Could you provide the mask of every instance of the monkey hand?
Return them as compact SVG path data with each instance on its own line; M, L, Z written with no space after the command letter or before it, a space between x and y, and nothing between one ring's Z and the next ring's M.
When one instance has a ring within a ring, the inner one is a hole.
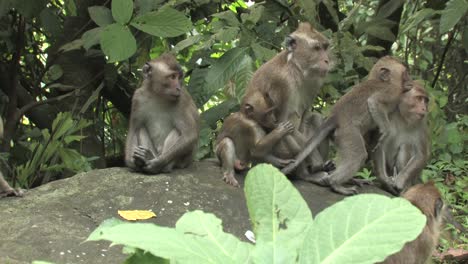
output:
M293 124L290 121L287 121L279 123L276 129L282 134L284 134L284 135L293 133L295 128Z
M144 171L150 173L157 173L161 172L161 171L166 164L166 162L162 159L157 157L155 158L150 160L146 162L146 164L143 168Z
M235 187L240 187L240 186L234 175L233 171L232 173L224 173L223 176L223 181Z
M1 192L0 193L0 198L14 196L18 197L22 197L24 194L24 190L19 188L13 189L14 188L10 188Z
M323 165L323 166L322 170L326 172L328 172L332 171L336 169L336 167L335 163L331 160L327 160Z

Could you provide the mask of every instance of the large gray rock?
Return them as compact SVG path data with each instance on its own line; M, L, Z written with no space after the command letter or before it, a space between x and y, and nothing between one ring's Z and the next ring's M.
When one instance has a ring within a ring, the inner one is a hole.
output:
M82 173L70 178L53 182L28 191L24 198L8 198L0 200L0 263L29 263L34 260L43 260L58 263L122 263L127 255L121 253L122 246L109 247L109 242L83 242L88 236L103 220L113 217L119 217L116 210L152 210L158 217L146 221L161 225L174 227L175 223L185 212L198 209L213 213L223 220L224 230L235 235L243 240L245 231L250 229L250 224L243 189L229 186L221 180L221 170L215 161L203 161L194 164L189 168L171 173L152 176L133 173L125 168L112 168ZM294 181L294 184L308 203L314 215L326 207L344 198L324 188L302 181ZM383 192L373 187L366 187L363 192ZM242 185L245 177L239 176Z

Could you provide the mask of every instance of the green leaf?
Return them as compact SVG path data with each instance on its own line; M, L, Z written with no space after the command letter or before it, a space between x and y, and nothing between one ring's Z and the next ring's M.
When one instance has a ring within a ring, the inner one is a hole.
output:
M82 48L84 43L82 39L76 39L76 40L69 42L65 44L59 48L59 51L63 52L80 49Z
M228 10L223 12L213 14L213 15L211 16L216 17L225 22L226 25L236 27L240 26L240 23L236 16L232 11Z
M44 0L24 0L18 1L20 0L15 0L11 2L12 6L11 7L15 8L24 16L28 18L32 18L35 17L40 14L42 10L46 5L48 1Z
M463 32L462 39L463 47L465 48L465 52L468 53L468 27L466 27Z
M123 25L127 24L130 20L133 12L133 1L131 0L112 0L111 8L112 10L112 15L115 20L116 21L122 25Z
M379 8L377 15L379 17L386 18L390 16L392 14L405 3L405 0L393 0L391 1L387 1L384 5Z
M416 27L423 21L435 15L436 11L432 9L428 8L424 8L424 9L419 10L407 20L412 22L402 24L401 33L401 34L405 33L411 29L415 28Z
M352 263L369 264L383 261L388 255L398 252L406 242L414 240L421 232L426 222L426 218L419 209L415 207L408 201L402 198L390 198L382 195L372 194L363 194L347 198L324 210L316 217L301 250L301 255L313 257L309 260L300 263ZM312 252L304 252L308 250Z
M114 23L105 27L101 33L101 37L100 42L101 48L105 55L108 56L108 62L115 62L124 60L132 56L136 52L137 48L136 41L128 28L128 27L117 24Z
M237 27L227 27L220 30L215 34L214 35L217 40L224 42L229 42L234 40L237 36L239 32L239 28Z
M132 20L131 25L135 27L140 30L152 35L162 37L175 37L183 34L189 31L192 27L191 21L182 13L174 9L170 8L164 8L156 12L151 12L137 17Z
M316 17L316 5L315 1L305 0L299 0L298 3L299 6L303 9L305 14L304 15L311 20Z
M200 249L204 251L204 255L210 256L213 259L217 259L219 263L248 263L250 256L250 252L252 249L252 245L241 241L234 236L223 232L222 227L222 221L214 215L197 210L195 211L186 213L176 222L176 230L190 237L200 245Z
M111 10L110 11L107 7L101 6L92 6L88 8L88 11L92 20L98 25L102 27L106 26L113 23L114 21L112 17Z
M305 234L312 220L312 216L307 204L297 190L293 186L289 180L276 168L270 165L264 164L260 164L251 169L247 175L244 189L249 213L256 239L258 244L272 242L268 249L273 259L272 263L281 263L280 253L286 251L291 258L289 259L295 259L298 251L303 242ZM266 255L263 251L262 255Z
M468 10L468 2L465 0L451 0L447 2L445 10L442 11L440 22L440 34L442 34L448 31L454 27L466 14Z
M365 29L365 32L368 33L368 34L380 39L390 41L395 41L396 37L390 29L391 28L380 26L382 25L377 25L373 26L370 26Z
M100 39L103 28L102 27L98 27L87 31L83 34L81 38L83 41L83 47L87 50L89 50L91 47L100 43Z
M264 47L257 43L253 43L251 46L252 49L255 55L255 57L256 59L262 61L260 62L265 62L269 60L274 57L277 53L275 50L272 50Z
M243 47L243 48L236 47L236 48L231 49L225 53L217 60L213 63L209 71L206 76L206 90L210 97L217 91L224 87L228 81L235 75L238 70L241 63L246 55L248 48Z
M200 244L193 240L191 236L184 235L173 228L163 227L147 223L122 223L111 226L100 226L88 237L87 241L108 240L116 244L120 244L141 249L159 257L172 260L178 263L220 263L213 260L210 255L205 255L205 252Z
M57 13L57 9L55 8L44 8L40 14L40 21L46 32L50 33L53 38L57 38L61 31L61 22L59 18L56 13Z
M257 264L286 263L295 263L292 261L290 261L295 259L294 252L288 251L284 245L277 245L273 242L269 241L270 242L257 242L252 254L253 263ZM274 252L274 254L271 253Z
M230 99L226 100L219 104L215 106L210 108L201 114L201 118L205 121L207 125L214 129L216 128L216 125L217 121L225 117L230 113L234 111L235 108L239 106L239 104L238 100L233 98L234 99Z
M77 16L77 12L76 7L75 0L65 0L65 7L64 5L65 11L67 16Z
M260 19L265 9L266 8L262 5L254 5L250 7L249 6L250 13L248 14L241 14L246 16L240 16L244 19L241 20L245 23L250 23L253 25L255 25Z
M195 36L190 36L181 41L174 46L173 51L177 53L184 49L196 44L198 44L203 40L203 36L201 35L193 35Z
M53 64L49 69L46 74L48 78L52 81L55 81L62 77L63 73L63 71L60 65L56 64Z

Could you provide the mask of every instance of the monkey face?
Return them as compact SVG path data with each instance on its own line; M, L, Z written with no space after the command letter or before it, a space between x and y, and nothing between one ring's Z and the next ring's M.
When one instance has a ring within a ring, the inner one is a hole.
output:
M149 81L151 85L151 89L157 94L170 101L177 101L182 94L183 78L183 74L182 70L180 66L175 60L172 56L164 55L156 60L151 61L145 64L142 70L145 77Z
M260 115L257 119L261 126L268 129L272 129L276 128L277 124L277 120L275 115L274 112L274 108L271 108L260 114Z
M403 94L401 101L399 105L399 109L402 115L406 119L407 123L411 124L416 122L417 123L425 118L428 112L428 105L429 99L426 92L422 86L414 82L414 87L409 91Z

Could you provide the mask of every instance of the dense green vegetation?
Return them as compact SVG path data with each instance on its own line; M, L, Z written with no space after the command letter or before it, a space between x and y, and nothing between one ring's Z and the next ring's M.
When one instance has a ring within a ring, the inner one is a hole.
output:
M452 207L457 220L467 227L468 175L467 142L468 48L468 2L464 0L427 0L423 1L379 0L356 1L346 0L283 1L279 0L250 2L242 1L173 0L169 1L131 0L2 0L0 4L0 112L5 122L5 137L0 148L2 169L12 184L28 188L83 171L121 163L132 93L142 79L138 70L144 62L166 51L174 51L185 70L187 87L201 112L203 122L197 159L213 156L212 145L221 120L229 113L236 110L246 85L256 68L281 50L285 35L294 30L299 21L308 21L332 40L334 68L312 108L327 115L330 105L353 85L365 77L375 58L388 54L396 56L409 65L413 78L422 80L430 94L430 121L432 144L432 159L423 174L424 180L434 180ZM442 248L468 246L466 235L458 235L454 239L443 239ZM371 177L371 171L364 169L360 174Z

